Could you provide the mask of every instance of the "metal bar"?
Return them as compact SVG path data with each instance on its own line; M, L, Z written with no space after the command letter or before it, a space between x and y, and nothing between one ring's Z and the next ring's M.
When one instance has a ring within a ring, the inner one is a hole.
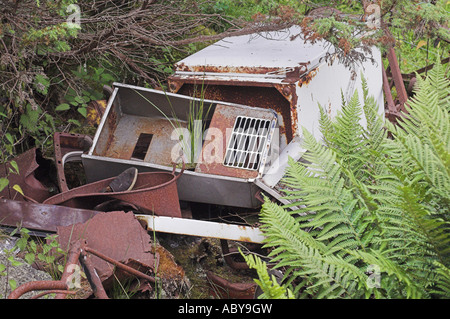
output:
M153 283L155 282L155 278L154 278L143 273L133 268L123 264L87 246L83 248L85 249L85 251L94 255L106 261L127 272L143 279L149 280L149 281Z
M170 233L204 237L209 237L229 240L238 241L258 243L263 243L264 237L259 228L229 224L206 221L160 216L142 215L137 213L136 217L147 224L147 230Z
M383 90L385 94L385 98L387 103L388 110L393 113L397 112L397 108L396 110L395 105L392 95L392 93L390 87L388 78L386 72L386 71L383 67L382 71L383 81Z
M387 56L391 69L392 77L394 81L399 101L402 107L405 102L406 102L408 97L406 91L401 72L399 67L397 58L393 47L390 47L388 51Z
M82 265L88 281L93 291L95 296L99 299L109 299L109 298L102 284L102 282L97 272L89 258L88 259L86 253L88 249L84 243L84 248L79 256L79 260Z
M31 291L40 290L67 290L67 287L65 282L61 281L33 281L35 282L30 282L23 284L15 289L11 293L8 297L8 299L18 299L24 294Z

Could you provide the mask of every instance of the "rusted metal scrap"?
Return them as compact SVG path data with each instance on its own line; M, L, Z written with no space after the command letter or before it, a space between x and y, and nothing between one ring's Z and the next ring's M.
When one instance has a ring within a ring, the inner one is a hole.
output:
M45 204L61 205L69 207L88 209L92 209L96 206L105 202L111 199L115 199L136 205L146 213L152 212L158 215L177 217L181 217L181 212L178 195L176 182L183 172L182 170L177 176L174 168L172 173L166 172L153 172L139 173L134 187L131 191L117 192L100 192L115 178L110 178L81 186L56 195L44 201Z
M161 246L153 243L149 235L143 228L132 212L115 211L99 213L86 222L67 226L57 227L58 241L62 248L68 248L69 253L65 269L59 281L40 281L25 283L14 290L7 298L16 299L29 291L44 290L39 296L49 293L56 293L56 299L65 298L67 294L74 294L73 280L81 266L96 298L103 299L108 299L107 290L112 287L113 281L136 277L140 279L138 288L142 291L151 289L150 284L155 283L155 272L165 287L172 285L171 291L186 285L184 270L176 264L170 253Z
M206 273L210 288L210 292L213 297L221 299L254 299L257 288L257 284L253 282L251 283L234 283L223 278L215 274L208 270Z
M0 224L2 225L14 227L20 225L30 230L36 230L46 232L56 232L58 226L67 226L72 224L85 222L100 212L91 210L77 209L61 206L36 203L6 199L0 199Z
M37 148L33 148L17 156L7 163L0 165L0 176L9 179L9 185L0 193L0 197L19 200L30 200L36 202L42 202L51 196L51 194L49 190L36 176L39 165L37 162ZM18 185L22 191L23 195L14 188L14 185ZM13 161L17 164L18 172L11 163Z
M93 264L88 256L88 253L96 256L122 270L142 279L154 282L154 278L135 269L119 262L93 249L88 246L86 240L78 239L72 246L69 253L68 260L61 278L59 281L41 281L29 282L22 285L13 290L7 299L18 299L24 294L30 291L41 290L45 291L33 298L38 298L49 293L56 293L56 299L64 298L68 294L74 295L76 291L72 290L73 286L72 281L72 276L80 276L76 273L78 262L82 266L93 292L98 299L109 299L102 282Z
M152 247L151 239L149 235L142 227L132 212L126 213L121 211L98 214L86 222L62 227L57 227L58 241L63 249L72 246L77 240L81 239L86 241L91 250L100 252L111 259L126 264L140 265L140 272L153 272L158 262L158 255L155 256L151 251ZM97 255L88 257L104 285L108 285L114 273L114 269L104 260Z
M64 163L70 161L73 155L80 156L83 152L87 151L92 144L92 139L89 135L67 133L59 132L54 132L54 155L56 168L57 172L58 184L60 192L65 192L69 190L64 172ZM81 162L81 156L80 159Z

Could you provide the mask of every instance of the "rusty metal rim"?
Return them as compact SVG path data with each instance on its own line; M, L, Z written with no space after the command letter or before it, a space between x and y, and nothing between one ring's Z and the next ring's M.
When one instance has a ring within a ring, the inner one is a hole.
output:
M132 195L136 194L150 191L162 188L170 185L176 182L179 177L183 174L184 170L184 165L179 174L175 176L175 164L172 173L164 172L146 172L138 174L140 175L156 175L154 174L163 175L172 175L173 177L167 182L150 187L121 192L109 192L105 193L99 192L88 193L76 194L79 190L83 188L85 185L72 189L64 193L57 194L55 196L67 194L72 193L76 193L70 199L91 196L105 196L128 195ZM116 177L112 177L107 179L92 183L92 184L99 183L103 183L108 180L112 180Z

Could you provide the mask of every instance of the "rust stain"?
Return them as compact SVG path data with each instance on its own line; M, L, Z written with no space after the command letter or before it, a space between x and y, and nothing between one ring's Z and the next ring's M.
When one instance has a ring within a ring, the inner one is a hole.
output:
M283 119L283 125L280 125L279 129L280 135L285 134L287 143L291 141L295 132L292 128L291 119L291 110L290 103L271 83L270 87L264 87L233 85L229 83L222 85L205 83L204 94L204 98L212 100L222 101L273 110ZM199 97L200 91L196 88L195 84L186 83L179 89L178 94Z
M222 142L220 146L222 149L222 156L219 161L215 160L211 162L202 162L198 164L195 171L210 174L225 176L232 176L242 178L256 178L258 175L258 171L226 166L222 163L224 158L228 144L228 140L230 137L228 131L233 128L236 117L241 116L256 117L270 120L273 115L268 116L259 111L259 114L252 109L244 109L230 108L225 105L217 104L214 114L210 124L210 127L220 130L222 133ZM209 137L210 131L208 131L205 144L202 149L207 148L212 143L214 143L213 139Z
M305 75L300 78L298 82L298 86L301 87L304 85L308 85L311 81L316 75L318 70L318 68L316 68L312 70Z
M231 73L254 74L265 74L273 72L280 72L284 70L277 67L264 67L260 66L256 67L234 66L219 66L205 65L201 66L199 65L193 66L189 66L183 63L176 63L175 66L176 71L189 72L199 72L204 73L202 72L221 73Z
M249 237L245 236L240 236L239 239L239 241L246 242L252 242L252 241Z

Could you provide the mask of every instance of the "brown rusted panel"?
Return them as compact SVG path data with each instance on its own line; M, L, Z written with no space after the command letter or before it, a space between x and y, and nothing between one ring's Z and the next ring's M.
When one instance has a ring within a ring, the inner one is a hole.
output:
M122 211L102 213L96 215L91 219L86 222L57 228L58 238L61 247L70 247L79 240L85 240L88 246L95 252L99 252L111 259L123 263L130 259L136 260L153 272L157 263L157 258L151 251L151 240L150 236L142 227L132 212L126 213ZM108 262L101 258L90 253L88 257L92 263L102 282L114 275L114 268Z
M264 114L253 109L249 109L231 108L225 105L218 104L217 106L210 124L202 151L202 160L196 167L195 171L203 173L216 175L237 177L242 178L256 178L258 175L258 171L254 170L244 169L226 166L223 164L228 144L237 116L242 116L272 120L265 111ZM213 149L221 154L216 154L211 158L207 158L204 152L207 149ZM214 133L212 129L216 129L221 132L222 140L216 140L220 138L218 136L212 137Z
M283 120L283 125L280 125L280 136L285 135L287 144L291 141L295 132L291 119L291 104L289 100L275 88L273 84L268 87L255 86L256 84L262 85L256 82L254 86L247 86L243 83L236 83L236 85L227 82L223 85L211 84L208 82L204 84L203 95L205 99L221 101L274 110ZM201 90L193 84L185 84L178 90L178 94L190 96L200 97Z
M18 200L33 200L37 202L41 202L50 197L51 195L49 190L41 181L36 178L36 172L39 167L39 165L36 160L37 148L33 148L16 157L9 162L1 165L0 177L6 177L9 181L9 185L0 193L0 197ZM13 189L14 185L19 185L25 196L25 198L20 193ZM17 173L11 164L12 160L16 162L19 172Z
M81 186L59 194L47 199L44 203L46 204L61 205L75 208L92 209L96 206L112 198L135 205L144 210L144 213L152 212L158 215L162 216L181 217L181 213L176 182L181 173L175 176L174 172L170 173L164 172L148 172L146 173L139 173L134 187L131 191L102 193L102 190L106 188L115 177L110 178Z
M186 127L186 122L173 120L172 123L167 119L163 118L158 118L135 116L127 114L123 114L114 125L109 123L108 130L104 133L108 134L107 137L103 136L98 140L102 143L107 138L107 146L101 153L96 151L96 155L119 159L130 160L140 160L154 164L170 166L173 159L172 152L175 146L179 141L172 137L174 130L174 126L177 128ZM152 136L151 141L146 147L144 151L144 158L140 159L133 158L134 151L142 133Z
M19 224L28 229L52 232L56 232L56 228L59 226L67 226L76 223L84 222L91 218L99 212L90 210L76 209L62 206L31 203L23 201L16 201L8 199L0 199L0 224L15 227Z
M207 271L206 274L209 282L210 288L210 292L213 297L221 299L254 299L255 294L257 286L256 283L233 283L211 272L212 271Z

